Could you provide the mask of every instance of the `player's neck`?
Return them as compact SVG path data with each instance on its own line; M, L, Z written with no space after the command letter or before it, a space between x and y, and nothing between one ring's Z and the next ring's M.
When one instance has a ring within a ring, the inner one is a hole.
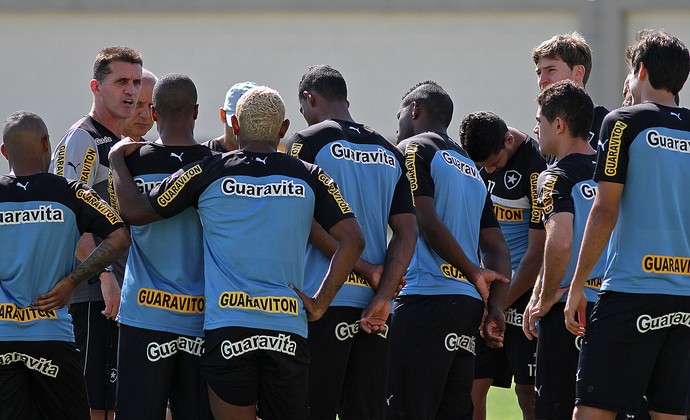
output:
M345 121L350 122L355 122L351 115L349 111L348 104L340 102L331 102L324 110L321 114L320 119L322 121L333 119Z
M43 167L43 165L36 164L35 162L25 162L27 163L21 162L11 162L9 175L13 175L17 177L30 176L42 173L46 173L48 168Z
M277 148L278 144L272 141L267 141L249 140L245 146L244 142L240 142L240 149L244 151L259 153L273 153L277 152Z
M93 119L105 127L119 138L115 140L117 140L121 137L124 130L126 119L114 117L104 108L97 107L95 102L89 114Z
M188 126L185 124L181 125L175 124L159 124L160 138L162 143L167 146L189 146L197 144L195 138L194 140L193 126Z
M414 135L420 134L426 132L433 132L444 136L448 136L447 129L443 124L434 124L430 123L428 124L424 124L414 130Z
M679 106L675 103L675 98L673 94L668 91L664 90L653 89L649 89L642 93L641 98L642 102L652 102L661 105L671 107L675 107Z
M563 140L563 145L562 149L557 152L556 157L558 161L569 155L574 154L582 154L589 155L597 152L592 148L587 140L582 138L576 138L570 137Z

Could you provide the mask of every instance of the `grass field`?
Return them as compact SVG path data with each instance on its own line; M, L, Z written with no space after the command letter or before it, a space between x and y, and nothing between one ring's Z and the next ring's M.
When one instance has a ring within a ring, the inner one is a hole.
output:
M489 391L487 399L487 420L520 420L522 417L514 390L515 389L511 389L492 387Z

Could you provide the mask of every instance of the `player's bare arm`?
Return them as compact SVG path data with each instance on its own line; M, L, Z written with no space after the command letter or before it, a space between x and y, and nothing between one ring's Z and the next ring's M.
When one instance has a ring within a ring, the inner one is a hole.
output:
M559 285L564 276L571 258L572 252L573 228L573 214L568 212L560 212L551 216L545 224L546 232L546 240L545 244L542 283L538 301L532 306L529 318L529 328L532 336L538 336L536 321L546 315L554 304L562 297L567 289L559 289Z
M376 294L364 310L360 322L361 328L368 333L374 333L383 330L390 311L390 302L398 293L406 271L414 251L418 234L416 216L412 213L401 213L390 217L389 222L393 235L387 249L383 273Z
M461 271L466 277L477 289L485 303L488 299L490 284L497 280L506 283L510 282L506 277L491 270L481 268L472 263L452 234L439 218L435 208L433 198L425 196L416 196L415 200L419 230L424 239L439 256Z
M505 317L503 311L503 303L507 294L509 285L500 281L498 282L492 282L489 289L489 295L486 303L487 309L487 315L483 324L483 329L484 337L490 347L501 347L503 343L505 327ZM484 266L509 278L511 273L510 255L509 250L502 232L498 227L480 229L479 241L479 245L482 261Z
M308 242L329 258L333 256L337 248L337 241L315 220L313 220ZM383 266L379 265L373 264L359 257L352 270L359 276L365 279L375 289L377 289L383 272Z
M333 255L329 269L320 287L312 298L293 287L303 302L307 311L309 321L316 321L323 315L338 291L342 286L364 248L365 242L357 219L349 218L340 221L331 227L328 233L334 238L338 245Z
M618 218L618 206L623 190L623 184L601 181L598 186L598 191L588 218L579 255L575 273L572 281L565 309L565 321L567 329L575 335L583 335L585 330L585 311L587 300L584 294L584 286L593 268L606 246Z
M508 308L519 298L531 289L534 285L542 265L545 239L545 231L538 229L528 229L528 247L513 275L506 298L504 302L504 309Z
M102 243L72 272L60 280L50 292L37 296L36 301L32 303L33 307L40 310L53 310L65 306L68 302L74 288L83 281L94 276L105 267L117 259L122 253L126 251L130 244L130 240L129 231L123 227L114 231L106 237Z
M112 173L113 183L118 200L121 217L128 223L132 225L142 225L161 219L161 216L153 209L148 200L147 195L143 193L137 188L125 163L125 156L145 144L141 142L135 142L128 138L117 143L111 150L109 154L110 166Z

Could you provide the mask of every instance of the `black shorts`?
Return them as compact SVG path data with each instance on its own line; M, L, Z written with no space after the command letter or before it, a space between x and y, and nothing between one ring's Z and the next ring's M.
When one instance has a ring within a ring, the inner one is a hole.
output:
M358 328L362 309L351 307L330 307L321 319L315 322L309 323L308 341L311 361L309 372L309 393L310 419L334 419L337 413L340 419L381 419L385 417L388 367L388 343L387 334L368 334Z
M535 408L536 418L557 420L562 419L571 419L575 403L575 384L579 354L582 338L572 334L566 329L564 313L565 303L556 303L544 317L538 323L537 363L535 389ZM588 319L594 304L588 301L586 313Z
M90 419L89 409L79 355L75 344L61 341L0 341L0 420L30 419L71 420Z
M277 331L238 327L227 327L206 331L205 351L202 357L202 376L217 396L230 405L247 406L257 404L258 416L265 420L284 419L305 419L308 414L308 379L309 357L306 339L296 334Z
M388 419L399 419L465 418L472 415L471 391L474 374L475 336L481 321L484 306L481 300L462 295L440 295L436 296L408 295L397 298L390 331L390 360L388 401Z
M187 419L208 419L210 414L206 384L201 379L201 357L203 346L202 338L121 325L118 358L118 377L116 407L116 416L119 420L138 419L164 419L169 400L171 410L176 417Z
M686 403L690 374L690 296L653 295L603 292L586 327L583 349L580 356L580 371L577 383L577 404L631 414L635 412L643 395L647 395L649 410L661 413L687 415Z
M505 388L510 388L513 377L516 384L533 386L535 382L536 358L536 350L537 340L528 340L522 329L522 319L525 308L531 296L530 293L526 293L505 311L506 323L504 346L497 349L487 347L484 340L478 337L477 340L474 379L489 378L493 379L493 386Z
M519 385L529 385L533 386L535 383L537 339L530 340L526 337L522 329L523 313L531 297L531 293L527 293L520 298L505 312L506 316L506 328L504 345L510 369L514 377L514 382Z
M117 373L117 350L119 329L116 322L107 319L101 312L105 309L104 301L92 301L72 304L69 309L73 322L76 343L81 353L83 369L90 409L103 410L111 410L115 408L115 404Z
M478 333L476 336L476 346L475 350L476 354L474 368L474 379L493 379L492 386L504 388L510 388L512 381L512 373L509 366L505 346L500 348L494 348L488 347L484 339Z

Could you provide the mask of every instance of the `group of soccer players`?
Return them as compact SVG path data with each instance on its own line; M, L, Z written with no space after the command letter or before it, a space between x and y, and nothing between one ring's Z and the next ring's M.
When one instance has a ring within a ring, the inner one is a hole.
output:
M686 418L690 405L690 195L683 193L682 182L690 176L690 110L678 107L678 95L690 72L690 56L683 42L665 32L643 32L627 51L630 73L625 82L626 106L611 112L593 104L585 89L592 62L590 49L578 33L553 36L532 50L540 91L536 101L536 140L486 110L463 117L456 142L450 135L453 101L438 83L424 80L406 91L399 106L396 145L352 118L343 74L327 65L311 66L298 82L298 105L309 127L288 136L285 154L277 150L289 129L284 100L275 90L249 81L232 86L219 113L225 134L198 145L193 134L198 111L196 86L188 76L174 73L158 78L143 67L142 55L128 47L108 47L98 52L90 85L94 98L92 110L65 134L52 154L46 126L38 115L22 110L6 118L1 153L10 161L11 173L0 176L0 418L91 419L208 419L484 419L490 386L509 387L513 379L524 419ZM153 142L143 139L155 122L159 138Z

